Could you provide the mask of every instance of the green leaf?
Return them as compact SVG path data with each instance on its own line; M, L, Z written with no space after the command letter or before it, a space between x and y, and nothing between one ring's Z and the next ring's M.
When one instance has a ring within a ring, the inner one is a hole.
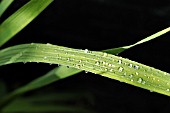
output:
M19 45L7 48L0 51L0 65L4 65L13 63L22 62L40 62L47 63L58 64L71 67L101 75L106 77L130 84L136 86L163 94L170 96L170 74L148 66L120 57L113 55L101 52L85 50L75 49L60 46L48 44L22 44L24 45Z
M2 0L0 3L0 18L2 15L10 5L14 0Z
M30 0L27 4L22 7L12 15L3 22L0 26L0 46L1 46L9 40L20 31L27 25L36 17L53 1L51 0Z
M7 90L6 84L2 81L0 79L0 98L1 100L4 96L5 94L6 96Z
M40 77L37 79L22 87L18 89L6 96L7 97L2 100L4 101L1 101L2 105L4 105L4 104L9 102L10 101L15 97L18 95L26 92L29 91L39 88L54 82L61 79L62 78L68 77L77 73L81 72L83 70L81 70L74 68L68 68L65 66L61 66L59 67L58 67L54 69L45 75L41 77ZM114 54L115 54L115 55L120 53L127 49L128 49L137 45L145 42L155 38L169 31L169 28L168 28L164 30L163 30L148 37L134 44L127 46L116 48L105 50L102 51L109 53Z
M170 27L167 28L156 33L143 39L139 41L134 44L128 46L124 46L122 47L116 48L105 50L102 51L105 52L112 54L118 54L122 52L127 49L131 49L130 48L135 46L146 42L156 38L170 31Z
M68 68L64 66L58 68L56 68L52 70L43 76L38 78L34 80L28 84L18 89L13 92L13 95L20 94L24 93L28 91L34 90L41 87L45 86L58 80L65 78L81 71L82 70L78 70L74 68L71 69L71 70Z
M26 113L24 112L30 113L34 113L39 112L37 113L51 112L74 113L79 113L77 112L84 113L93 113L91 109L84 105L77 105L72 103L74 102L76 103L82 101L82 99L87 101L89 106L91 103L92 105L91 101L92 95L88 95L90 94L86 92L79 93L75 92L66 92L64 93L54 93L50 94L50 93L44 95L40 94L38 95L28 96L27 98L23 98L21 97L16 99L7 106L3 108L2 112L5 113L10 113L19 112ZM72 104L67 104L70 103Z

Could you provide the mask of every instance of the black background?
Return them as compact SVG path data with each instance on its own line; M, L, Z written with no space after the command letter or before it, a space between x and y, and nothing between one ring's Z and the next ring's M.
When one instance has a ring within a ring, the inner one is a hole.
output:
M94 50L103 50L132 44L140 40L169 26L170 24L170 2L159 0L155 1L151 0L56 0L33 21L24 29L0 49L10 46L25 43L49 43L74 48ZM95 104L93 106L96 111L100 113L131 113L136 112L141 113L145 112L164 113L169 112L170 98L167 96L152 92L110 79L97 75L82 72L82 73L70 77L50 85L44 88L53 87L59 90L54 91L69 90L82 90L91 92L94 96L95 100ZM169 72L170 60L169 62L170 54L170 32L160 37L149 42L139 45L124 52L118 55L168 72ZM54 65L31 63L24 64L20 63L0 67L1 78L8 86L10 91L44 74L57 65ZM1 22L28 1L26 0L15 0L14 2L1 18Z

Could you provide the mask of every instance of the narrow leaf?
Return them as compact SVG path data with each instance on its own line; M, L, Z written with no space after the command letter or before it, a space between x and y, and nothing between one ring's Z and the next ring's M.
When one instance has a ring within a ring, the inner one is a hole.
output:
M10 5L14 0L2 0L0 3L0 18L5 11Z
M132 61L124 58L109 54L101 52L85 50L74 49L65 47L48 44L22 44L24 45L19 45L11 47L8 48L0 51L0 65L4 65L13 63L22 62L40 62L58 64L67 66L87 71L107 77L118 80L122 82L128 83L139 87L157 92L163 94L170 96L170 74L151 67Z
M115 53L118 54L124 51L125 50L135 46L146 42L156 38L170 31L170 27L167 28L156 33L141 40L134 44L128 46L124 46L122 47L116 48L116 52L114 48L113 49L103 50L103 51L108 53L115 54Z
M0 46L1 46L9 40L20 31L27 25L36 17L53 1L51 0L30 0L29 2L17 11L3 22L0 26Z

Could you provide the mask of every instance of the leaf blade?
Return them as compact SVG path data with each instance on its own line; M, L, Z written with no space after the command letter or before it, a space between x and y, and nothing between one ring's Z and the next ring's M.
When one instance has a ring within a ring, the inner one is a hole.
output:
M0 4L0 18L2 15L10 5L14 0L2 0Z
M105 53L101 52L91 51L87 51L76 49L74 49L60 46L45 44L22 44L24 45L20 45L8 48L0 51L0 65L2 65L20 62L37 62L50 63L59 64L79 69L87 71L107 77L131 84L132 85L140 87L145 89L152 90L156 92L170 96L169 87L170 89L170 84L168 80L169 78L170 80L170 74L151 67L120 57ZM12 51L13 53L10 52Z
M30 1L18 10L12 15L3 22L0 26L0 46L2 46L4 44L20 31L26 26L42 12L53 0L32 0Z

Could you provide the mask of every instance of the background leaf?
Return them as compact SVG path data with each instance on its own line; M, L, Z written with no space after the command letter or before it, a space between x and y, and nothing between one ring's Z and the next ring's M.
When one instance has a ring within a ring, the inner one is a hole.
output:
M34 19L49 5L52 1L53 0L32 0L30 1L25 5L13 14L3 22L0 26L0 46L1 46L9 40L20 31Z
M10 5L14 0L2 0L0 3L0 18L2 15Z

